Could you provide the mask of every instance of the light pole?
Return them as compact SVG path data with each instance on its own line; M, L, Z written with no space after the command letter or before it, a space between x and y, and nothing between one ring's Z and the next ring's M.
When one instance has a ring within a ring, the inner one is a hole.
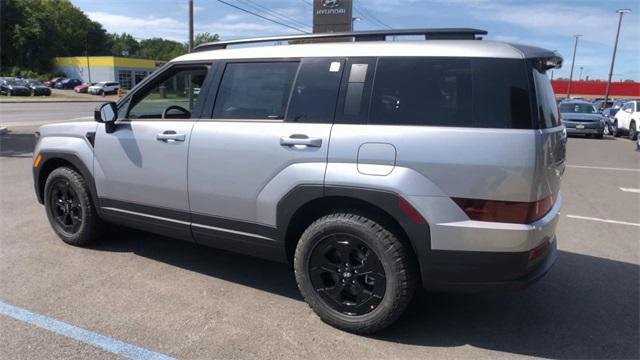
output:
M193 48L194 40L194 36L193 15L193 0L189 0L189 32L188 51L191 52Z
M570 75L568 84L567 97L569 99L571 95L571 89L573 72L576 54L577 46L579 37L583 36L581 35L574 35L575 39L573 54L572 65L571 63Z
M581 65L580 70L579 77L579 81L583 80L582 79L583 68Z
M608 100L610 88L611 81L615 60L619 36L621 25L622 18L625 13L631 12L631 9L619 9L615 11L620 14L617 29L614 45L613 53L609 71L607 84L606 89L604 102L604 106L606 106Z

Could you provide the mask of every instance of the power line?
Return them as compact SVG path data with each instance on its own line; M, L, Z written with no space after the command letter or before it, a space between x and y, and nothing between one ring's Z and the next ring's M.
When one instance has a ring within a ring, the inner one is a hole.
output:
M364 14L368 17L375 21L379 24L390 29L394 29L378 18L370 11L366 8L364 4L356 4L354 0L354 7L356 7L360 12Z
M289 21L289 22L294 24L294 25L303 27L305 30L309 30L312 28L310 26L284 14L280 14L273 10L269 8L259 4L251 0L237 0L259 11L266 11L270 15L285 22Z
M309 32L293 26L277 21L259 14L246 9L227 2L223 0L216 0L219 2L228 6L232 7L236 9L255 16L263 19L286 27L306 34L309 34Z

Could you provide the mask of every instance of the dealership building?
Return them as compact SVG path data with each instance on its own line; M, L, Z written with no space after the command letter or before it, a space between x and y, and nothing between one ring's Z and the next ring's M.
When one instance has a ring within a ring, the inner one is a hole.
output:
M89 57L58 57L54 59L54 64L55 70L64 73L66 77L80 79L85 83L92 83L104 81L117 81L125 89L130 89L151 73L161 65L161 63L153 60L107 56L91 56Z

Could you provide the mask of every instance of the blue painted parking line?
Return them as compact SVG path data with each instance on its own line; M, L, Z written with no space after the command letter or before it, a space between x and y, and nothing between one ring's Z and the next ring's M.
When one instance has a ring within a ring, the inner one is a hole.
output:
M0 314L4 315L23 322L28 323L66 337L71 338L115 354L131 359L156 360L175 360L175 358L120 341L100 334L77 327L24 309L0 302Z

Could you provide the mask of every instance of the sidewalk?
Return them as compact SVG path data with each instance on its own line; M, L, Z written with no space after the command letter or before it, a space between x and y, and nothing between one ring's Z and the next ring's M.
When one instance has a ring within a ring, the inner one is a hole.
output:
M0 103L38 103L61 102L97 102L116 101L120 99L118 96L114 95L102 96L77 93L72 90L51 89L53 93L49 96L14 96L10 97L4 96L0 96Z

